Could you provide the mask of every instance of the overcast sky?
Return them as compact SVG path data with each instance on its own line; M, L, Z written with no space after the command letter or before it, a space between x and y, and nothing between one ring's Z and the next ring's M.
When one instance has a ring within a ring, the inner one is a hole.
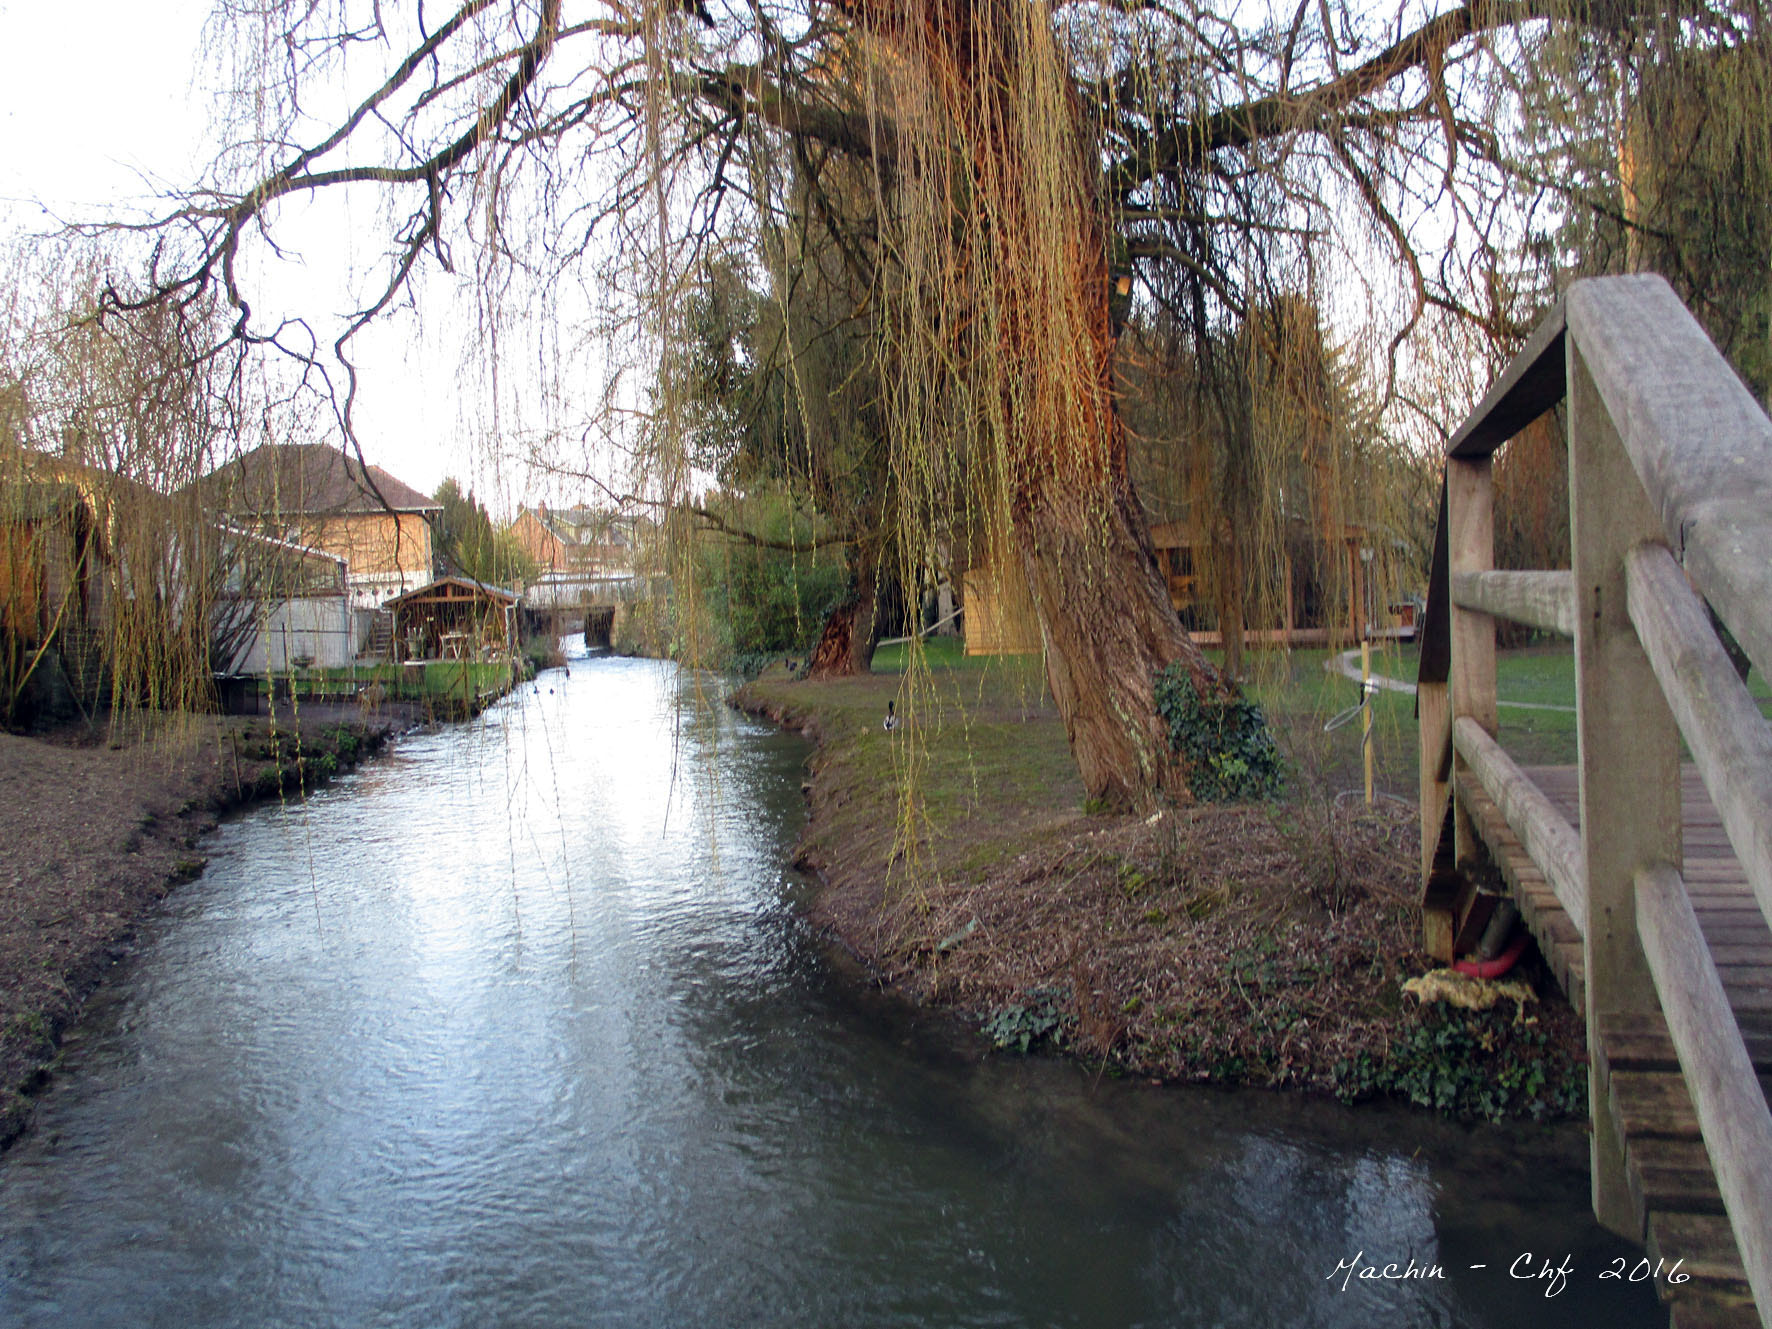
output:
M61 219L79 220L127 215L150 203L157 188L191 183L215 151L210 135L213 81L200 65L199 46L208 0L90 0L76 7L45 0L0 0L0 233L50 229ZM473 312L427 297L422 322L407 316L359 343L365 374L356 420L368 459L427 492L449 473L478 488L492 506L509 511L519 499L537 497L515 469L497 464L485 436L483 403L464 401L457 324ZM350 265L376 256L352 254L353 231L379 237L380 227L353 227L346 207L295 230L300 263L270 290L294 311L319 321L349 307L341 283Z

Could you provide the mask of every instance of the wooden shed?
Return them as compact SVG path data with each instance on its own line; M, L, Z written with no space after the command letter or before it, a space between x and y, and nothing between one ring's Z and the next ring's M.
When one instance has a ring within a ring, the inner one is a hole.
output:
M98 705L109 687L111 638L120 569L117 536L119 528L138 533L173 529L163 497L129 479L85 464L16 447L0 451L0 717L12 719L20 707L31 710L27 689L43 698L63 689L83 711ZM137 566L161 566L141 558Z
M1019 565L985 564L968 571L961 581L965 647L967 655L1030 654L1043 650L1042 634L1033 602Z
M1349 522L1336 534L1325 538L1297 522L1288 532L1280 568L1279 622L1245 624L1245 644L1294 646L1351 643L1379 630L1371 607L1368 568L1371 556L1367 529ZM1150 534L1158 566L1166 581L1171 603L1197 644L1223 645L1220 609L1204 573L1213 552L1189 522L1173 521L1152 524Z
M465 660L507 658L517 645L516 615L519 598L514 591L453 574L439 578L427 585L386 600L383 607L393 613L393 645L396 660L459 659Z

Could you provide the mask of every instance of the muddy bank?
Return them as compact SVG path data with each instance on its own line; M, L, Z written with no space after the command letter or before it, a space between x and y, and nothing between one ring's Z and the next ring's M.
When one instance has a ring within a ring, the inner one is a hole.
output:
M54 1068L60 1037L107 969L124 954L142 918L172 887L199 874L206 863L198 844L220 814L261 800L294 797L380 749L394 730L411 722L405 709L366 716L356 707L332 708L306 707L299 727L258 717L197 717L168 730L119 739L103 730L69 729L33 738L0 732L0 1148L15 1138L29 1120L32 1095Z
M878 983L919 1003L953 1010L1004 1050L1061 1049L1106 1073L1178 1081L1299 1087L1352 1100L1389 1095L1459 1116L1556 1118L1585 1112L1583 1025L1533 957L1514 974L1530 985L1529 1001L1504 1000L1486 1013L1418 1002L1401 985L1430 967L1417 948L1413 809L1392 799L1373 807L1295 782L1281 803L1168 809L1155 818L1087 816L1057 714L1027 677L938 671L910 706L896 674L815 683L765 676L736 695L740 707L803 732L817 744L806 788L811 817L797 847L798 862L821 878L812 918L865 966ZM910 720L891 732L882 725L889 697Z

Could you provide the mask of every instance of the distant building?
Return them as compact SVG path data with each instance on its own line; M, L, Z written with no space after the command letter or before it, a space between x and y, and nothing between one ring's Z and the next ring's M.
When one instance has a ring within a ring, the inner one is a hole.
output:
M986 562L966 571L962 583L963 624L967 655L1029 654L1042 652L1043 640L1037 614L1020 566Z
M1381 603L1372 567L1375 538L1366 527L1346 522L1327 538L1294 521L1279 552L1280 593L1273 620L1244 624L1244 645L1305 646L1346 646L1367 637L1408 637L1414 633L1415 611L1410 602ZM980 560L965 576L962 589L967 654L1033 653L1043 649L1037 613L1020 566ZM1153 552L1173 609L1197 645L1216 647L1224 644L1218 604L1203 573L1212 550L1200 534L1184 521L1154 522L1149 529Z
M254 675L311 667L336 668L349 664L358 648L358 635L347 595L347 564L337 556L226 526L218 531L227 566L225 582L213 608L212 646L217 674Z
M441 505L377 466L365 466L333 446L317 444L288 444L261 446L203 478L206 503L234 523L265 536L345 560L347 596L352 609L378 609L387 599L428 584L433 574L432 522Z
M624 577L634 572L635 521L631 518L589 507L551 508L544 503L535 508L521 507L509 530L538 565L542 576L566 574L585 577Z
M1288 521L1277 555L1280 575L1279 603L1271 608L1273 619L1244 624L1244 643L1249 645L1346 646L1371 637L1410 637L1414 631L1414 606L1406 602L1382 603L1379 592L1383 577L1373 570L1377 554L1398 542L1364 525L1344 522L1328 535L1301 521ZM1206 538L1186 521L1154 522L1149 529L1154 554L1175 611L1198 644L1212 646L1224 644L1219 605L1202 575L1213 553Z

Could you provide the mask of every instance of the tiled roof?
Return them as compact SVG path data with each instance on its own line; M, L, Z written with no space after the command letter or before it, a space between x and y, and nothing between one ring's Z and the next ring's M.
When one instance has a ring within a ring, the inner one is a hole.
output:
M333 446L318 444L263 445L211 473L201 482L224 510L235 514L282 515L436 511L440 504L375 465L365 466Z

